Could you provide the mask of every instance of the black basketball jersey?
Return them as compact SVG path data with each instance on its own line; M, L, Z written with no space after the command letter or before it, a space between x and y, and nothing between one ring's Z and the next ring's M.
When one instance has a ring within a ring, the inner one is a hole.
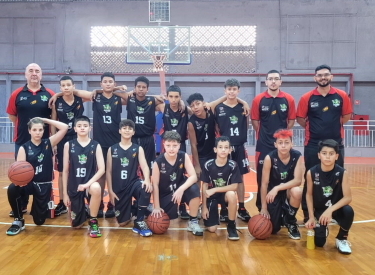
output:
M291 149L289 162L285 165L279 158L277 149L268 154L271 160L271 168L269 176L268 192L269 191L276 186L286 183L294 178L294 171L298 161L302 154L297 150Z
M240 171L236 162L232 160L228 160L224 166L217 166L215 159L210 159L205 163L204 168L202 172L201 180L206 183L208 183L208 189L219 187L223 187L229 185L233 183L242 183L242 177ZM222 194L220 193L216 193L209 198L214 199Z
M173 166L165 159L165 154L161 154L155 161L158 166L160 175L159 182L159 193L160 197L162 197L173 192L179 188L186 180L185 171L186 173L185 166L185 152L179 151L177 155L177 158Z
M178 109L175 113L170 107L170 104L165 104L165 106L163 116L163 128L164 132L167 131L174 131L179 133L181 137L181 142L184 142L187 138L187 131L188 115L188 111L186 106L185 109L183 113L181 113Z
M211 110L208 110L205 119L200 118L194 115L191 116L189 121L193 126L195 133L197 141L197 147L199 158L203 158L213 156L214 154L213 148L215 147L215 117Z
M35 174L33 178L33 182L49 182L53 180L53 156L52 147L49 139L43 139L39 145L36 145L29 141L22 145L25 151L26 155L26 161L30 163L35 169Z
M89 144L84 147L83 148L76 138L75 140L68 141L69 145L69 165L68 188L68 195L73 198L77 193L78 185L87 183L95 174L97 170L96 150L99 143L95 140L91 140Z
M229 137L232 145L243 145L247 140L247 130L248 126L247 123L247 119L244 113L243 105L239 103L235 107L230 107L222 103L217 105L215 109L215 113L216 121L219 127L221 136L225 136Z
M127 118L133 120L135 123L135 133L134 137L144 137L151 136L154 134L156 126L155 107L156 107L155 102L155 98L151 96L147 96L143 101L139 101L136 97L129 97L127 104Z
M345 169L340 166L336 164L333 170L327 172L323 172L321 168L321 164L318 164L310 169L311 177L313 184L313 205L315 209L319 209L323 210L336 203L343 198L342 182Z
M110 98L106 98L101 94L97 94L93 102L93 137L102 147L107 148L120 141L121 137L119 133L119 124L121 120L122 104L121 98L114 95Z
M68 125L69 127L68 131L66 135L67 136L77 135L76 134L73 127L74 121L76 117L82 116L84 109L82 98L75 96L74 97L74 101L72 105L67 104L63 97L59 97L56 101L55 105L56 107L56 111L58 120Z
M121 147L119 143L118 143L110 147L112 158L112 175L111 173L112 181L112 187L114 192L117 193L124 190L130 190L131 186L140 179L137 172L139 165L139 148L140 146L134 143L126 150Z

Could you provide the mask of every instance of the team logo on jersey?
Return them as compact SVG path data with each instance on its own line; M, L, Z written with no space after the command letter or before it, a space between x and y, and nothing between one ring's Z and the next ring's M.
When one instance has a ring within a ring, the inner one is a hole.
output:
M275 111L272 111L271 115L275 115L277 112L277 110L273 110Z
M333 191L332 187L330 186L325 186L327 187L322 187L323 191L323 195L326 197L330 197L332 195Z
M287 178L288 174L288 172L283 172L281 173L280 174L281 180L285 180Z
M268 112L269 110L269 106L262 106L261 109L263 111Z
M125 157L120 159L121 163L121 166L125 167L129 165L129 159L128 159Z
M106 105L103 105L104 112L107 113L111 111L111 106L108 104L104 104Z
M48 101L48 97L45 95L41 95L41 100L44 102Z
M154 102L150 101L149 100L148 105L152 105L153 103Z
M121 211L117 210L115 212L115 217L119 217L120 216L120 212Z
M20 97L20 101L27 100L27 97Z
M83 154L79 155L78 154L78 159L80 164L85 164L87 161L87 156Z
M79 106L78 104L76 108L78 111L81 107L80 103Z
M117 100L114 104L114 105L118 105L118 101Z
M280 104L280 109L283 113L284 112L287 110L287 105L285 104Z
M237 124L238 122L238 118L235 116L230 116L232 117L229 117L231 125L232 124Z
M264 164L264 160L259 160L259 164Z
M319 103L317 102L311 102L310 105L311 108L315 108L319 107Z
M205 124L204 127L204 131L207 132L208 128L208 124Z
M74 113L72 112L68 112L70 113L66 113L67 117L68 120L72 120L74 117Z
M323 112L325 112L329 110L329 107L327 106L323 108Z
M171 181L175 181L177 177L176 173L174 172L171 176L170 174L170 179Z
M176 127L178 124L178 120L175 118L173 118L170 120L171 124L172 127Z
M99 94L97 94L95 101L98 102L100 102L100 99L101 95Z
M181 169L185 166L184 165L182 162L179 166L180 170Z
M134 152L132 156L134 159L137 155L136 151L135 154Z
M339 99L334 99L333 101L332 99L333 106L336 107L340 106L340 102L341 103Z
M338 176L340 175L340 172L336 172L335 175Z
M42 162L44 158L44 154L40 154L38 157L38 162Z
M224 108L225 107L219 107L219 116L225 116L226 114Z
M71 218L73 221L76 217L76 213L72 211L71 212Z
M225 186L225 182L226 183L222 178L217 178L219 179L213 180L213 181L216 187L221 187Z
M142 114L144 113L144 108L143 108L139 106L137 106L137 113Z
M202 127L197 120L196 122L195 120L197 130L200 130Z
M34 151L33 153L31 146L29 146L28 151L28 155L34 155Z
M37 103L37 100L33 100L33 101L29 103L32 105L33 105Z
M73 143L72 142L71 153L75 153L75 144Z
M160 173L166 173L165 167L165 163L161 163L161 168Z

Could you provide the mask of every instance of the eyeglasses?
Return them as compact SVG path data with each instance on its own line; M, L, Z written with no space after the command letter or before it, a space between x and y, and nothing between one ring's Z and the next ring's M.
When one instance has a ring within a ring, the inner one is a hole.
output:
M272 82L274 81L277 82L275 81L279 81L282 79L275 77L277 78L267 78L267 80Z
M316 77L319 78L323 78L323 77L327 78L332 75L330 73L326 73L324 74L317 74Z

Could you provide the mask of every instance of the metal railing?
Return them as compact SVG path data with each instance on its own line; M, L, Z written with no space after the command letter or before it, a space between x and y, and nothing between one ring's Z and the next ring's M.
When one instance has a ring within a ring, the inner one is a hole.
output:
M375 120L371 120L365 125L356 125L357 122L364 123L364 121L350 121L346 124L344 126L345 137L344 142L345 147L375 147ZM0 117L0 143L13 143L14 131L14 127L12 123L8 117ZM297 123L293 129L294 136L293 140L294 146L304 146L304 140L305 130L300 126ZM256 134L254 130L250 124L248 131L247 146L255 146L256 142Z

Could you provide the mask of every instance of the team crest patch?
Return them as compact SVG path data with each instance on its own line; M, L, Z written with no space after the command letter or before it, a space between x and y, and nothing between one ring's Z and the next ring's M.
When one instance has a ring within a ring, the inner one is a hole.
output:
M340 100L336 99L334 99L333 101L332 99L333 106L336 107L340 106L340 102L341 104Z
M81 107L81 106L80 103L76 108L78 111Z
M271 115L275 115L277 112L277 110L273 110L275 111L272 111Z
M325 112L329 110L329 107L327 106L323 108L323 112Z
M42 162L44 158L44 154L40 154L38 157L38 162Z
M79 163L81 164L85 164L87 161L87 156L83 154L79 155L78 154Z
M74 117L74 113L72 112L70 112L65 115L67 115L67 119L70 120L72 120Z
M231 125L232 124L237 124L238 122L238 118L235 116L230 116L232 117L229 117Z
M121 166L125 167L129 165L129 159L128 159L125 157L120 159L121 163Z
M37 100L35 100L29 103L32 105L33 105L37 103Z
M284 112L287 110L287 105L285 104L280 104L280 109L283 113Z
M137 155L136 151L135 154L134 152L132 156L134 159Z
M172 119L171 120L171 125L172 127L176 127L178 124L178 120L174 118Z
M222 178L217 178L219 179L213 180L214 182L216 187L221 187L225 186L225 182L226 183Z
M41 98L42 101L44 102L48 101L48 97L46 95L42 95Z
M137 106L137 113L142 114L144 113L144 108L143 108L139 106Z
M288 174L288 172L282 172L281 174L280 172L281 180L285 180L287 178Z
M148 105L152 105L153 103L154 102L150 101L149 100Z
M179 166L180 170L181 169L185 166L184 165L182 162Z
M107 113L111 111L111 106L108 104L104 104L106 105L103 105L104 112Z
M170 174L170 179L171 181L175 181L177 176L175 172L171 175Z
M323 191L323 195L326 197L330 197L332 195L333 191L332 187L330 186L325 186L327 187L322 187Z

